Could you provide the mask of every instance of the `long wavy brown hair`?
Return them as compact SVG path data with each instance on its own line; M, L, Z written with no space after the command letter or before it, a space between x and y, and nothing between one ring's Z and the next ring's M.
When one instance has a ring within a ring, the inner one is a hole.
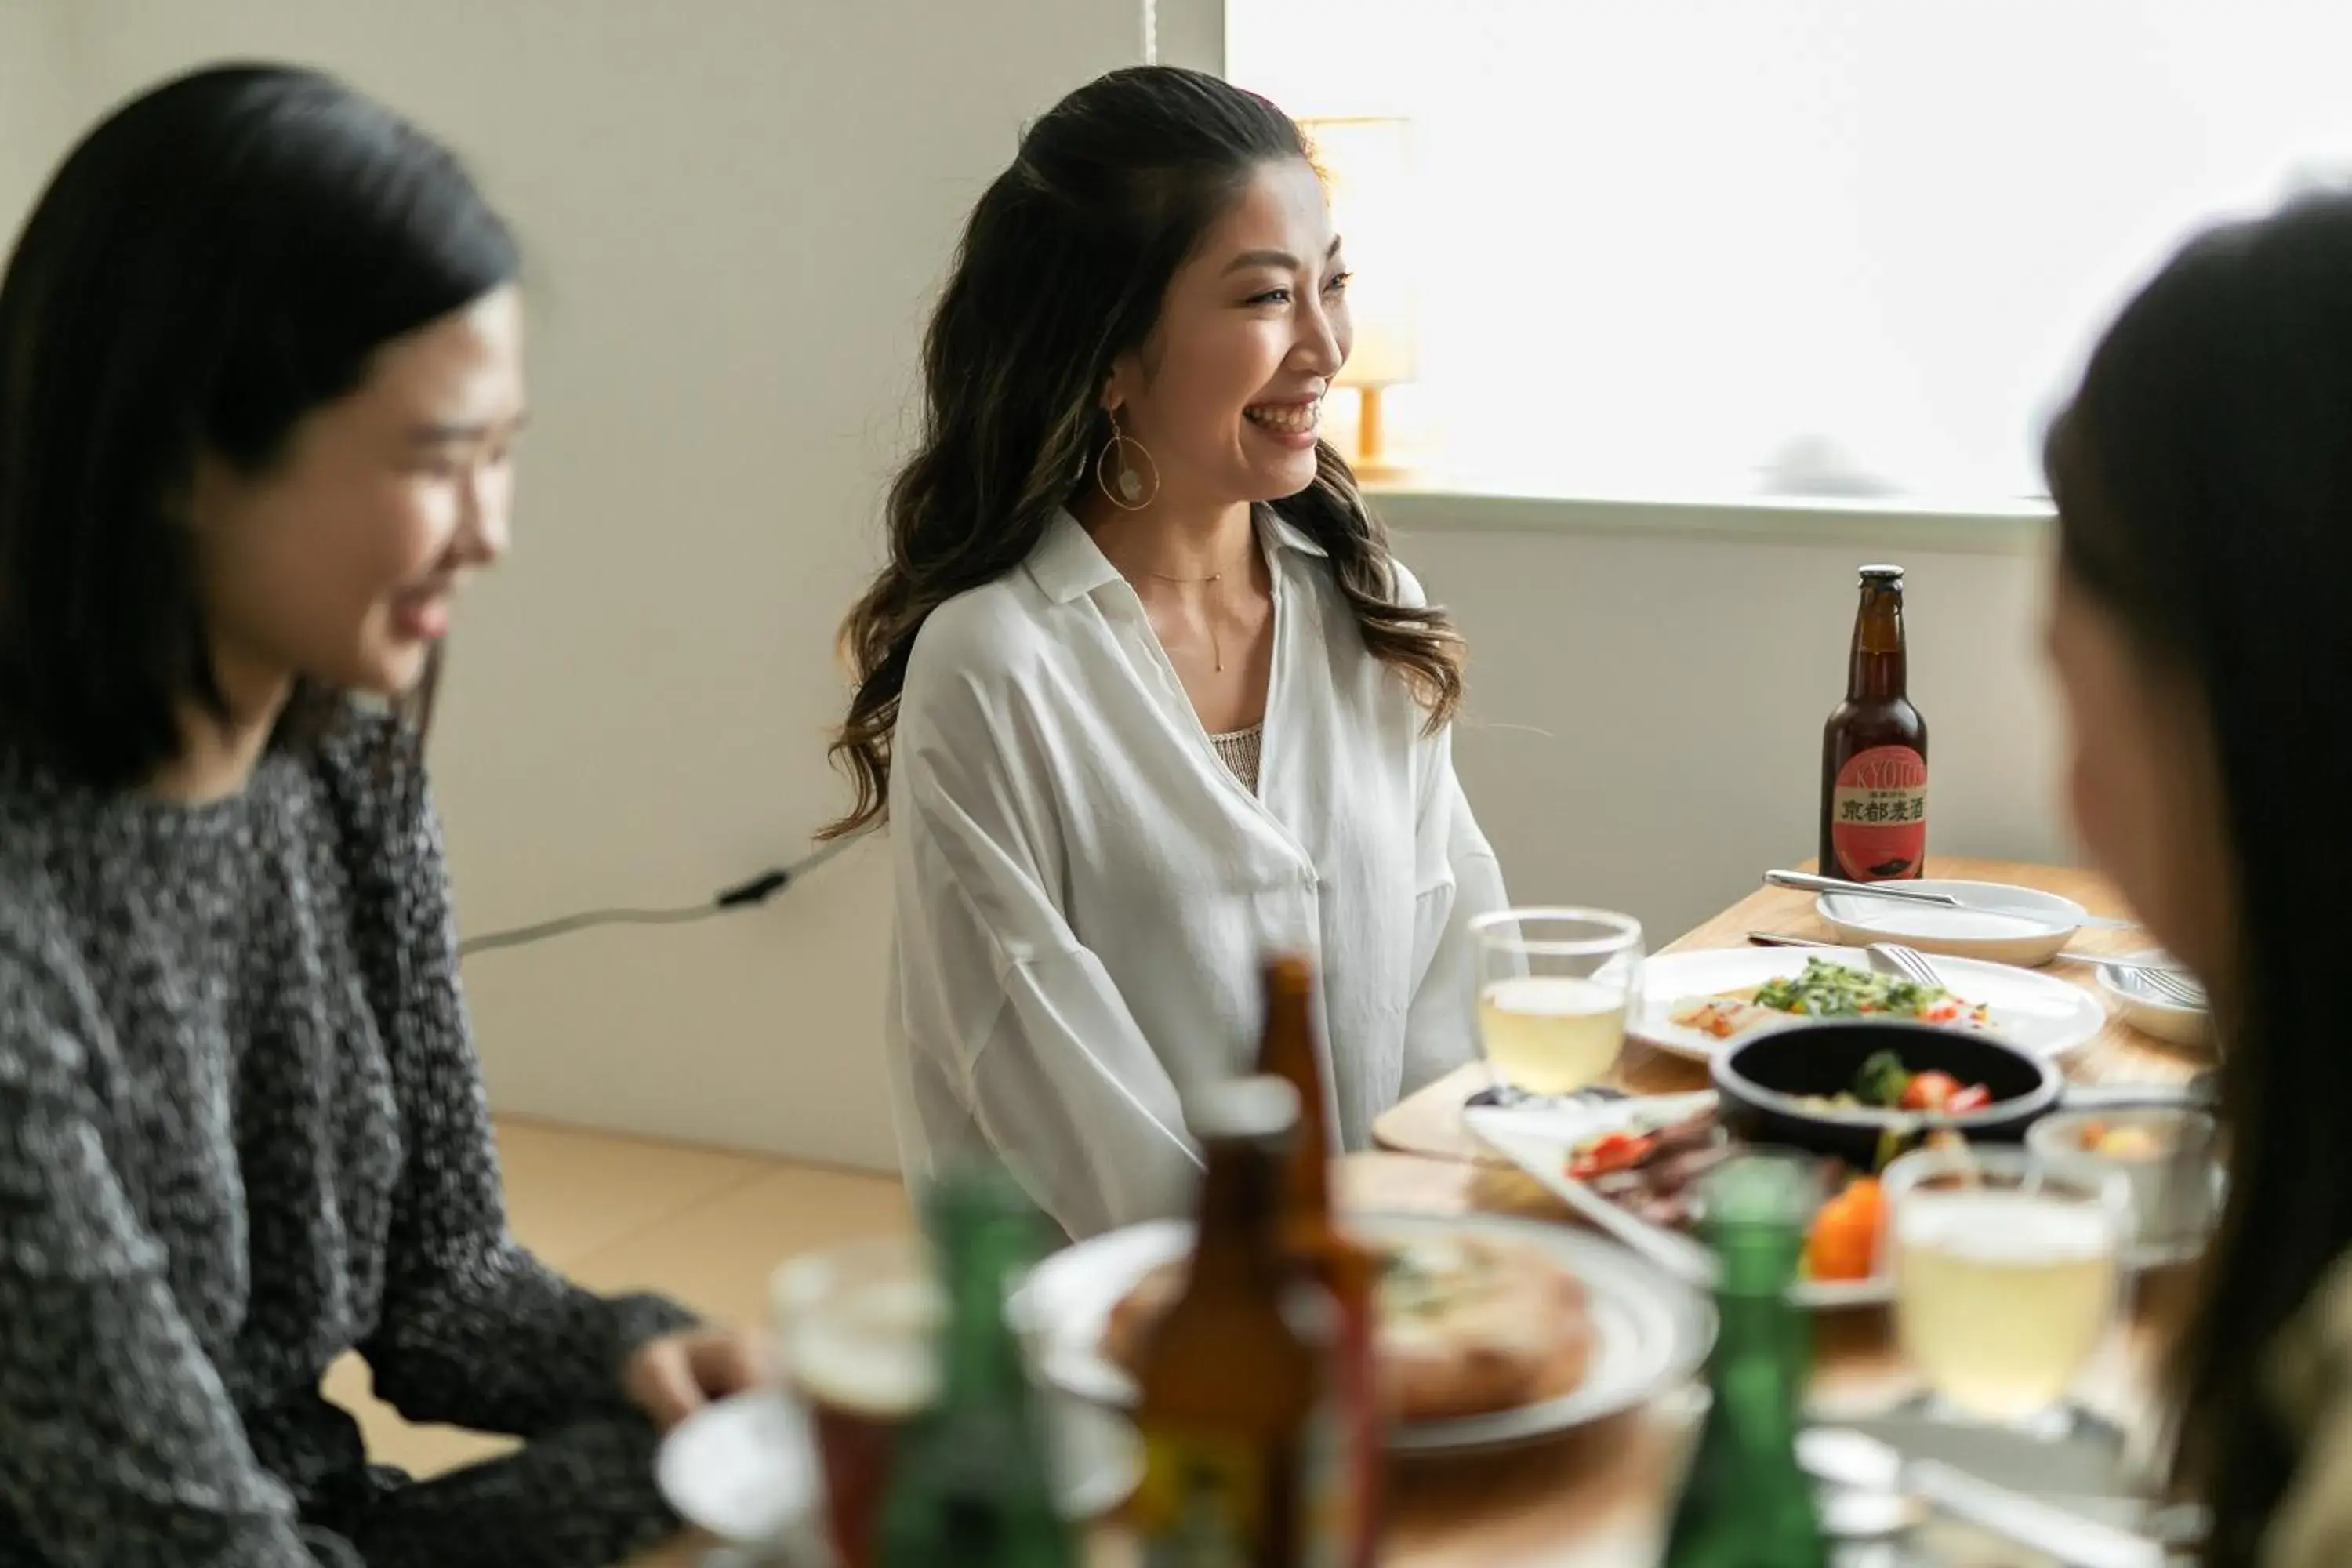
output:
M1116 360L1147 342L1171 280L1216 219L1265 163L1311 156L1298 126L1269 101L1198 71L1144 66L1112 72L1069 95L1026 132L1013 163L986 190L971 216L924 343L925 404L921 440L887 496L888 562L847 617L841 637L856 689L831 753L855 784L855 807L823 836L835 838L886 818L895 730L908 659L926 618L949 599L997 579L1024 562L1083 482L1111 430L1099 399ZM1346 461L1322 444L1313 485L1273 508L1321 547L1369 650L1411 682L1434 731L1451 720L1462 697L1462 644L1444 610L1401 605L1385 530L1368 509Z

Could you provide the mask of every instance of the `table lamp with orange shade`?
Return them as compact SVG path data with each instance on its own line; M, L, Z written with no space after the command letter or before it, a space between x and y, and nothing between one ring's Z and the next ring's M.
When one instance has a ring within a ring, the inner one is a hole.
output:
M1385 391L1417 378L1418 360L1412 121L1397 117L1336 117L1302 120L1300 123L1321 171L1352 277L1348 295L1355 338L1349 358L1335 383L1358 391L1359 416L1354 450L1344 453L1360 479L1371 482L1398 479L1406 470L1390 447L1383 401Z

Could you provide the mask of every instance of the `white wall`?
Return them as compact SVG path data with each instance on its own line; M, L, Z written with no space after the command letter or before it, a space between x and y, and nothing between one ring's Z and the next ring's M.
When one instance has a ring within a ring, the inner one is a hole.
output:
M27 205L63 148L70 123L68 79L71 63L65 26L65 0L0 0L0 252L13 240L16 216Z
M919 330L963 212L1013 153L1020 123L1095 73L1142 58L1140 0L413 0L365 6L302 0L70 0L71 121L193 62L251 54L323 64L382 96L457 145L521 232L532 273L534 410L513 563L467 605L436 751L466 927L474 931L609 903L687 903L803 851L807 832L845 803L821 750L844 697L831 644L840 615L875 557L878 488L896 453ZM869 1164L889 1162L891 1142L877 1048L887 903L877 857L856 854L762 913L682 930L600 933L475 961L467 973L494 1096L503 1108Z
M871 557L877 489L898 447L915 339L961 212L1010 153L1018 123L1072 85L1139 53L1133 0L424 0L363 8L297 0L0 0L0 201L22 196L77 129L119 96L194 60L240 52L320 61L379 92L457 143L519 226L532 258L535 402L517 560L467 607L436 752L466 924L474 931L610 902L685 902L794 853L843 798L819 752L840 700L831 633ZM2019 555L1580 532L1421 531L1405 548L1474 641L1472 713L1460 739L1461 769L1519 896L1614 904L1670 936L1812 847L1819 725L1840 691L1854 563L1888 553L1911 566L1915 690L1935 732L1935 848L2050 855L2048 719L2030 651L2036 565ZM892 1158L877 1045L887 898L877 854L858 850L764 912L698 928L598 933L475 961L468 974L494 1095L502 1108L877 1166Z

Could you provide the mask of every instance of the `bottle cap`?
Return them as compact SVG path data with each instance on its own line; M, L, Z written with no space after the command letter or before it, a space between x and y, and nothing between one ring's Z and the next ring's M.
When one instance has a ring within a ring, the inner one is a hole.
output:
M1869 564L1861 567L1859 573L1861 583L1864 585L1900 585L1905 578L1905 568L1899 565L1888 564Z
M971 1155L945 1161L932 1181L920 1190L920 1206L929 1224L935 1226L955 1225L971 1226L1000 1223L1017 1227L1029 1227L1039 1222L1039 1212L1024 1188L1003 1164L988 1156Z
M1819 1162L1793 1153L1759 1152L1743 1154L1727 1162L1702 1180L1701 1194L1706 1223L1711 1227L1804 1226L1822 1203L1822 1173Z
M1286 951L1275 952L1266 957L1264 963L1265 980L1269 992L1288 995L1310 995L1313 984L1313 968L1310 961L1302 953Z
M1285 1079L1269 1076L1252 1076L1220 1081L1199 1091L1187 1102L1186 1114L1192 1134L1203 1141L1265 1142L1280 1141L1294 1132L1301 1112L1298 1092Z

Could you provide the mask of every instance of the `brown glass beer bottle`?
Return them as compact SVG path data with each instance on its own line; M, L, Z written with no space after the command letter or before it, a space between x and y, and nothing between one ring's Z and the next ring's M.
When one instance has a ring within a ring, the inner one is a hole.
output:
M1280 1203L1286 1159L1297 1130L1297 1095L1280 1079L1255 1077L1215 1086L1188 1106L1188 1120L1207 1157L1190 1279L1141 1352L1137 1374L1145 1471L1132 1510L1144 1568L1184 1568L1205 1563L1241 1568L1337 1568L1346 1503L1338 1487L1344 1464L1331 1401L1329 1302L1285 1251Z
M1348 1535L1341 1560L1352 1568L1369 1568L1378 1562L1387 1435L1376 1354L1378 1263L1340 1228L1334 1213L1328 1175L1335 1146L1329 1131L1324 1065L1315 1034L1313 968L1306 958L1285 954L1269 961L1265 971L1265 1018L1256 1070L1288 1082L1300 1097L1300 1131L1288 1156L1282 1202L1284 1246L1329 1295L1337 1312L1332 1367L1343 1454Z
M1822 875L1864 882L1915 879L1922 875L1927 835L1927 728L1907 696L1907 666L1903 614L1904 574L1899 566L1864 566L1860 573L1860 602L1853 637L1846 699L1831 715L1824 732L1819 865Z

